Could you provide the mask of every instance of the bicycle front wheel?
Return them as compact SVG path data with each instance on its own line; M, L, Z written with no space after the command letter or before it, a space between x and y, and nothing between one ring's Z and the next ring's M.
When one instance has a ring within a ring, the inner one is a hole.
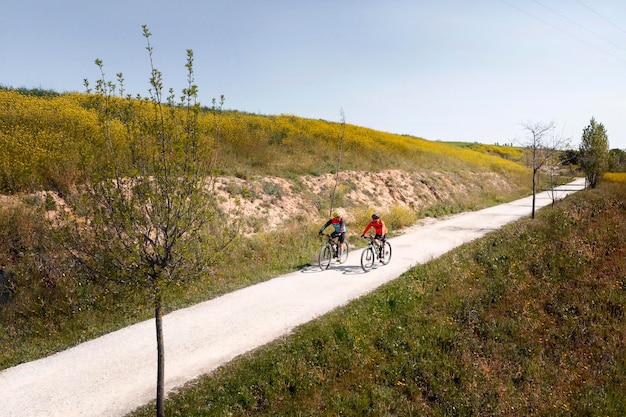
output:
M323 270L324 270L328 269L331 263L333 256L333 251L330 245L326 244L322 248L319 253L319 257L318 259L319 263L319 267Z
M387 265L390 261L392 253L392 249L390 243L387 241L385 241L383 247L383 256L382 261L383 265Z
M375 257L374 250L370 247L368 246L363 250L361 258L361 263L362 269L366 272L370 271L371 270L373 266L375 261Z

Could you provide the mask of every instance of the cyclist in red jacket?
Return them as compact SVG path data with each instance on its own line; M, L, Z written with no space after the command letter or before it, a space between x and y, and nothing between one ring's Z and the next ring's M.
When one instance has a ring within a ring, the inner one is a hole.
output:
M383 220L381 219L379 214L375 213L371 215L372 221L366 226L362 233L361 237L364 238L369 229L373 227L375 232L375 238L380 242L380 246L382 249L384 243L386 240L388 231L386 226ZM384 252L381 251L380 260L383 261L384 257Z
M326 228L332 224L334 230L331 234L332 237L338 237L339 245L338 254L340 259L343 252L346 231L346 227L345 222L341 214L338 210L334 210L332 214L333 217L326 222L319 230L319 235L321 235Z

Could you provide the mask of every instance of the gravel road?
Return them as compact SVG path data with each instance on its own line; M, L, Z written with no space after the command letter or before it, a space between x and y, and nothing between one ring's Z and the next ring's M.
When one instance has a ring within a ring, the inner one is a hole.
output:
M289 333L294 328L370 292L416 265L424 263L485 234L531 213L531 196L523 199L474 212L465 213L408 229L402 235L389 239L393 248L392 261L365 274L360 267L360 251L352 251L346 263L332 266L327 272L311 267L233 292L206 302L164 316L166 371L166 390L170 390L214 369L239 355ZM45 358L0 371L0 415L12 417L64 416L107 417L122 416L154 399L156 376L156 346L154 320L148 320L101 337ZM584 179L580 179L559 188L558 199L584 188ZM550 195L544 192L537 195L536 209L551 204Z

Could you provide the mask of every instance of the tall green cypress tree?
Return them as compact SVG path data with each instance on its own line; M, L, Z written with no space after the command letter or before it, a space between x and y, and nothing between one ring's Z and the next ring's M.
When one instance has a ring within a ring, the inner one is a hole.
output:
M579 148L580 156L580 162L588 184L591 188L595 188L601 180L602 176L608 169L609 153L609 145L607 132L603 124L596 122L595 118L592 118L589 125L584 128L581 143Z

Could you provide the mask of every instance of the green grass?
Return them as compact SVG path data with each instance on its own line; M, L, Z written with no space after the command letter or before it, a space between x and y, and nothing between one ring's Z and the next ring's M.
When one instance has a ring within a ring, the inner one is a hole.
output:
M152 316L150 298L128 293L123 283L98 283L65 251L66 238L55 233L44 219L44 209L54 208L55 202L45 191L56 190L64 198L81 186L90 168L101 154L98 119L88 96L83 94L30 94L10 89L0 89L0 114L4 122L0 127L0 160L0 190L21 201L20 205L8 204L0 194L0 260L9 282L0 289L3 302L0 320L0 369L47 355ZM342 170L371 171L401 169L411 172L440 192L446 188L446 177L465 187L465 192L441 197L437 203L416 211L398 206L387 207L382 213L393 232L424 216L439 216L483 207L529 194L531 176L527 168L498 157L414 137L395 135L350 125L346 125ZM220 149L220 173L246 179L258 179L270 174L297 182L304 175L329 174L336 169L340 124L291 116L262 116L229 111L223 113ZM175 288L167 295L166 308L172 310L297 269L311 262L320 247L315 233L322 221L321 217L292 219L276 233L265 233L263 219L247 219L256 236L240 236L210 274L192 283ZM263 181L258 189L249 187L250 182L227 189L230 194L242 199L255 199L261 193L281 200L284 191L269 181ZM338 187L337 201L354 212L355 232L368 221L371 208L359 206L346 197L348 192L359 187L358 183L351 182ZM304 203L323 211L330 199L329 190L317 193L301 188ZM213 115L205 110L200 119L208 143L212 141ZM483 180L495 174L501 182L493 183ZM352 245L363 244L351 236ZM117 140L125 140L122 133Z
M626 362L624 314L626 309L626 186L608 181L595 190L580 192L551 208L541 210L534 221L526 218L416 268L371 294L299 328L289 336L240 357L171 395L165 407L169 416L316 416L320 415L399 416L579 416L626 416ZM152 416L154 406L148 405L132 416Z
M461 142L445 142L447 143L461 148L470 149L485 154L494 155L502 158L520 163L523 163L527 155L527 150L524 148L519 146L499 145L493 145L477 143Z
M16 208L0 208L0 241L21 249L21 253L15 255L14 266L7 270L11 275L10 302L3 306L2 325L0 329L0 369L45 356L141 320L152 318L153 311L148 298L126 292L122 284L108 283L105 287L81 278L82 271L53 243L59 238L48 234L36 205ZM182 286L172 288L166 295L166 311L171 311L314 264L322 242L317 235L320 224L294 221L277 231L261 232L253 236L240 236L226 252L211 274ZM410 226L418 215L403 208L393 207L385 215L392 230ZM366 225L371 213L362 208L357 215L358 224ZM348 238L353 246L363 245L362 241L356 238L356 229Z

